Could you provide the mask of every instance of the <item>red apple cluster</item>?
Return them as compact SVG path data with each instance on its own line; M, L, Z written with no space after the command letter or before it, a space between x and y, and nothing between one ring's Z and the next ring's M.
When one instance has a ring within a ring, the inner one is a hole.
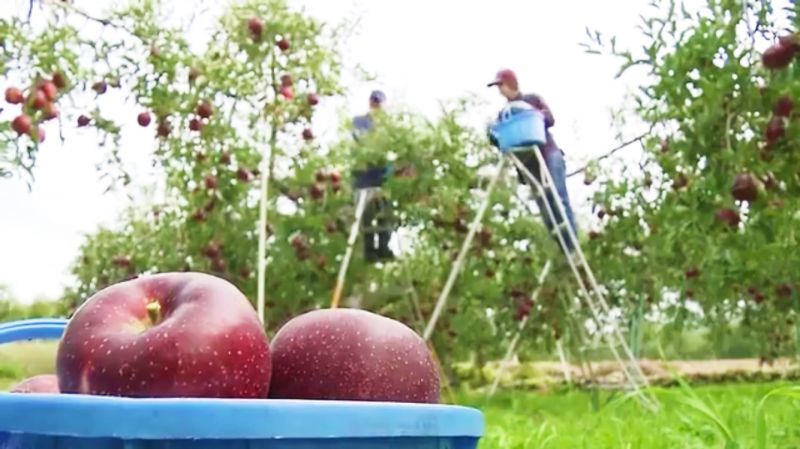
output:
M45 131L41 125L45 122L56 118L60 115L56 102L58 98L59 89L66 88L66 82L62 74L56 73L48 80L36 80L26 92L16 87L8 87L5 91L5 102L14 105L21 105L21 113L12 120L11 127L19 136L27 135L41 143L45 140Z
M439 376L433 357L423 339L401 322L366 311L350 309L328 309L312 311L293 318L279 329L270 343L251 303L234 284L213 275L191 272L171 272L139 277L106 287L94 294L72 315L59 344L56 356L56 375L34 376L12 387L11 393L78 394L151 398L184 397L259 399L341 400L434 403L439 402ZM204 256L215 259L222 255L220 244L213 240L203 250ZM250 276L250 268L244 268L241 276ZM326 259L318 257L317 264L325 263Z
M318 201L322 200L326 194L327 185L329 185L332 191L335 193L339 192L341 188L341 174L337 169L325 170L320 169L315 172L314 182L308 187L309 195L313 200Z

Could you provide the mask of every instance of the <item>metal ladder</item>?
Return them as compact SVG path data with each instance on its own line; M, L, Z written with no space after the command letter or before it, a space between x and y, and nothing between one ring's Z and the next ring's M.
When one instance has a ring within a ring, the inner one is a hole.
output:
M346 251L341 263L332 297L331 308L337 308L340 303L347 272L354 248L359 232L365 210L370 198L380 188L364 188L358 190L355 213L355 220L351 226L346 246Z
M491 194L509 163L517 168L533 191L534 195L544 199L545 210L539 211L549 219L560 247L578 284L581 293L591 312L593 318L601 332L605 327L601 314L610 314L611 310L599 286L580 246L574 230L568 223L563 205L557 192L551 175L543 159L540 149L536 147L517 148L504 154L495 166L495 172L486 189L484 198L478 209L455 261L423 334L424 340L429 341L445 306L455 282L463 267L466 256L491 200ZM629 384L645 403L657 409L658 405L653 398L644 393L643 389L650 385L617 325L611 324L612 331L602 333L614 358L620 366ZM541 180L537 179L518 158L514 151L532 150L538 161ZM557 199L555 203L561 220L557 220L547 196ZM527 320L523 320L512 343L514 347ZM529 201L524 201L530 212L535 213ZM622 347L625 361L616 346ZM574 249L570 252L566 236ZM513 353L513 349L510 345L509 352Z

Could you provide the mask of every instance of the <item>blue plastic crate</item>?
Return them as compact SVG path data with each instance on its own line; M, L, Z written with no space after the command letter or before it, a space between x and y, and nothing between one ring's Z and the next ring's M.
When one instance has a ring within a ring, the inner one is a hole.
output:
M512 115L508 110L503 115L496 123L491 126L489 131L497 142L498 148L503 153L510 151L516 148L521 148L530 147L536 145L543 145L546 141L546 133L544 117L542 113L534 109L518 111Z
M474 449L484 430L483 414L478 410L459 406L418 404L340 401L261 400L179 398L175 399L140 399L82 395L22 394L0 393L0 449L331 449ZM41 338L59 338L66 324L65 320L33 320L0 325L0 343Z

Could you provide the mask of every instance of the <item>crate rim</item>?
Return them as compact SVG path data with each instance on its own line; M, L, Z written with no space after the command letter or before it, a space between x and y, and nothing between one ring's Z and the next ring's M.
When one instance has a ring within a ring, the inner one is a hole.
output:
M0 393L0 432L91 438L111 437L125 439L278 439L378 438L397 437L482 437L484 432L483 413L473 408L452 405L349 401L177 398L129 398L67 394L26 394Z

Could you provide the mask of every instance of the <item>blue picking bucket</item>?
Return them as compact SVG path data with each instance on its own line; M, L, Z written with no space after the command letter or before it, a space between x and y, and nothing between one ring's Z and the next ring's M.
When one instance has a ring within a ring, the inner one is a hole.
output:
M546 135L544 117L542 113L534 109L523 110L513 114L505 114L500 120L490 127L490 131L496 140L499 150L504 153L516 148L530 147L536 145L543 145L546 141Z
M371 402L184 398L172 399L143 399L65 394L22 394L0 393L0 449L379 449L474 449L483 433L483 415L479 410L459 406ZM0 325L0 343L43 338L59 338L66 324L66 320L32 320Z

